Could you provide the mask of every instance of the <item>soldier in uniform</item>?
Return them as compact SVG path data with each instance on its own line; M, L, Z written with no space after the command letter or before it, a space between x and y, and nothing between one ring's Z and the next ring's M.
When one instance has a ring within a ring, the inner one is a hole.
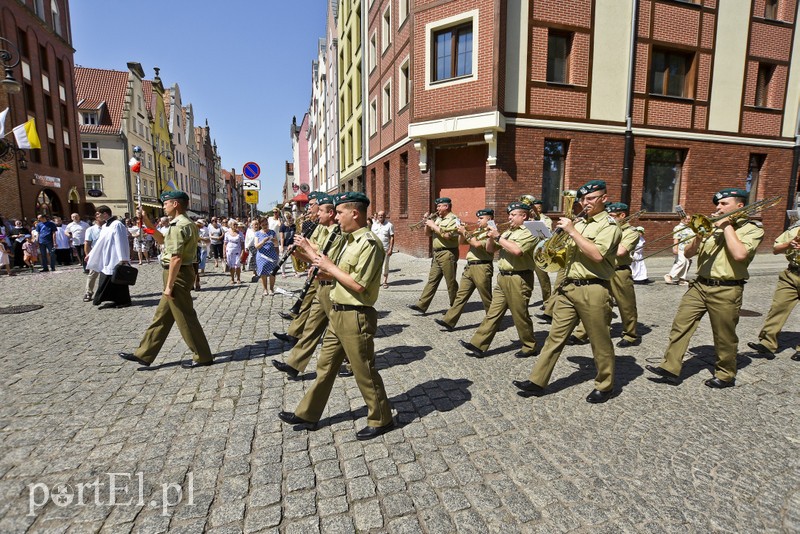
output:
M433 235L433 247L434 253L429 274L429 278L417 303L407 306L411 309L422 313L426 313L443 276L448 290L450 307L454 303L458 290L458 286L455 278L458 255L458 249L459 237L457 231L459 224L458 218L451 211L452 206L451 199L447 197L434 199L438 216L435 220L426 220L426 235Z
M319 340L328 326L331 307L330 294L334 282L330 280L318 280L315 276L315 282L317 286L316 298L313 302L301 337L292 349L290 356L286 362L273 359L272 363L274 367L294 378L305 370L313 355ZM312 261L318 253L323 252L330 257L337 258L342 242L338 228L335 222L336 214L332 197L321 193L317 198L319 206L319 231L316 236L316 242L306 239L301 236L295 236L295 242L303 257L308 261Z
M534 284L533 263L533 253L537 240L523 224L527 220L531 208L528 204L521 202L512 202L507 207L510 228L501 235L496 228L489 230L486 248L492 255L498 247L500 254L498 263L499 275L498 282L493 291L491 304L486 316L469 342L460 341L471 356L480 357L484 356L498 330L505 311L509 308L523 348L514 355L520 358L534 356L538 353L531 319L528 308Z
M166 235L158 231L153 233L155 240L164 246L161 261L163 272L164 289L152 322L134 353L120 352L119 357L148 367L152 364L168 336L173 324L177 324L183 339L194 355L193 360L181 361L182 368L191 368L212 365L213 357L208 342L193 306L191 294L195 279L192 263L196 257L199 234L196 226L185 214L189 198L185 192L176 190L166 192L161 195L164 210L170 220ZM140 205L138 213L146 227L152 229L156 228Z
M749 342L748 346L760 353L772 356L778 349L777 337L800 299L800 222L796 222L786 231L776 238L773 248L773 254L785 254L789 263L786 270L780 273L772 304L759 335L759 343ZM795 354L790 358L795 361L800 361L800 343L795 348Z
M492 299L493 253L488 252L486 248L488 240L488 223L494 219L494 210L486 208L476 212L478 219L478 228L475 233L480 235L467 236L465 226L459 226L458 231L463 241L471 246L467 255L467 265L463 272L455 302L447 312L442 319L433 319L438 324L450 332L455 327L472 293L477 289L487 313Z
M295 317L291 314L287 312L280 312L279 315L285 319L291 321L286 333L274 332L274 336L292 346L298 342L299 338L303 332L307 321L311 311L311 307L317 292L318 282L314 281L310 287L304 298L297 316ZM319 216L319 211L318 196L323 194L321 192L313 191L308 194L309 202L307 207L306 216L300 228L300 235L304 234L309 229L310 225L317 223ZM322 229L318 224L312 232L309 238L313 243L318 243L319 239L319 235ZM296 248L292 257L293 265L298 266L302 263L302 258Z
M658 367L647 365L646 369L663 378L666 383L679 384L683 359L692 335L703 316L708 312L713 334L716 354L715 376L705 381L705 385L712 388L726 388L734 385L737 371L737 351L738 339L736 332L742 301L744 284L749 277L748 268L764 235L763 228L746 218L732 219L727 217L716 220L714 230L704 239L695 238L687 243L684 253L687 258L698 256L697 277L682 298L670 332L669 345L664 356L664 360ZM714 216L720 217L746 206L748 192L738 188L726 188L715 194L712 200L718 209Z
M626 221L628 210L628 205L620 202L606 204L606 210L612 218L616 220L622 233L622 237L616 253L616 264L614 276L611 280L611 294L619 309L622 328L622 339L615 345L620 348L626 348L640 344L641 339L636 332L638 317L636 298L631 270L632 254L637 245L640 235L638 231ZM581 322L567 342L568 345L581 345L589 343L588 337Z
M611 316L610 281L615 274L616 255L622 234L616 223L605 210L606 184L601 180L591 180L579 189L577 198L586 209L586 219L575 222L569 217L561 217L555 225L569 236L566 253L567 260L562 284L558 286L553 296L554 300L552 325L547 339L528 380L512 382L526 395L539 396L544 394L553 370L570 334L580 320L584 324L589 337L597 371L594 390L586 397L587 402L600 403L607 401L613 395L615 358L614 350L609 331Z
M546 304L550 298L552 293L552 287L549 273L535 265L534 266L534 270L540 285L542 296L542 303L541 310L545 310ZM532 219L542 221L551 233L553 229L553 224L552 219L543 213L543 201L539 199L534 199L532 202L532 209L535 213Z
M372 439L394 428L390 404L381 378L375 367L374 338L377 327L377 313L374 307L381 283L381 272L385 253L381 241L372 233L367 225L368 198L361 192L348 192L335 195L337 219L344 236L344 242L338 259L335 263L324 255L318 255L312 263L319 268L322 278L336 280L330 295L332 306L329 325L317 363L317 377L294 412L279 411L280 419L301 429L314 429L326 405L338 370L346 354L350 359L356 382L367 406L367 426L355 434L358 440Z

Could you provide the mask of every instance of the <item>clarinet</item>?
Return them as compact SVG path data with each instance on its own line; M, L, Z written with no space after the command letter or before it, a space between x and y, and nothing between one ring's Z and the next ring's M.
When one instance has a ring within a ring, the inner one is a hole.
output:
M295 316L299 315L301 306L304 299L315 279L319 271L319 267L315 266L311 274L307 279L303 288L298 298L290 310L289 313ZM340 228L337 224L331 232L327 241L323 249L322 254L327 255L340 233Z
M293 242L291 245L287 246L282 257L273 269L270 274L271 276L275 276L282 266L292 254L296 246ZM308 239L316 228L318 223L314 222L311 222L308 228L302 233L302 237Z

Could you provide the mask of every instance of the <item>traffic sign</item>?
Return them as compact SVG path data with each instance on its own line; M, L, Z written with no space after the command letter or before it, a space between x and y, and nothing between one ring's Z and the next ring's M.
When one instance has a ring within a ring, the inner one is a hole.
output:
M256 179L260 174L260 167L257 163L253 162L249 162L244 165L243 170L243 174L245 178L250 179Z
M254 204L254 205L258 203L258 198L259 194L258 191L251 190L248 190L244 191L245 198L245 202L248 204Z
M261 189L261 184L260 180L252 180L244 179L242 183L244 190L253 190L257 191Z

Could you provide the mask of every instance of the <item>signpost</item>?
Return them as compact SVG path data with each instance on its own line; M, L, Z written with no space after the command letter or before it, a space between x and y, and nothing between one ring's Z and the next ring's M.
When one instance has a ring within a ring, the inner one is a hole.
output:
M255 205L258 203L258 198L259 194L258 191L250 190L244 190L245 199L245 203Z
M255 180L260 174L260 167L257 163L253 162L249 162L244 165L243 170L243 174L245 178L251 180Z
M246 190L250 190L259 191L261 188L261 181L257 180L243 179L243 190L248 191Z

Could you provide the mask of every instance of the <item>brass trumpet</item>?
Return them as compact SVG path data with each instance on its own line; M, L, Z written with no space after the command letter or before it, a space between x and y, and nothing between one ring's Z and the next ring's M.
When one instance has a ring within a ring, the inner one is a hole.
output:
M534 262L541 269L547 272L556 272L566 267L567 258L566 253L567 245L573 240L561 228L557 228L553 233L551 237L538 243L534 251ZM588 206L581 211L578 215L572 217L573 206L577 198L577 192L570 190L562 193L564 204L564 216L570 218L574 221L582 217Z
M471 232L466 232L463 237L468 240L473 238L479 240L484 239L491 229L489 226L481 228L477 228ZM503 231L510 227L510 222L503 222L505 223L496 224L495 226L498 232Z
M422 220L415 223L409 224L409 229L413 231L423 227L428 220L432 220L436 218L438 214L434 213L433 214L429 214L425 216Z

